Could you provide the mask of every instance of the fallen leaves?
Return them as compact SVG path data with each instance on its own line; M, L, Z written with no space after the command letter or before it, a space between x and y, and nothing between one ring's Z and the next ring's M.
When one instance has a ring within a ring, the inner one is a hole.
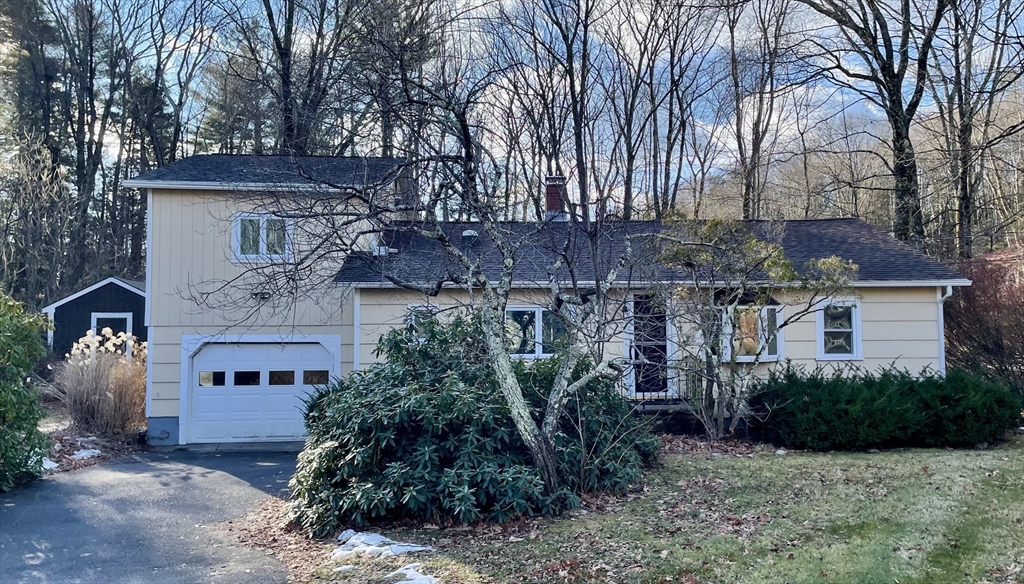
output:
M286 502L279 498L271 496L263 500L257 508L241 519L221 523L216 526L232 535L239 543L263 550L286 566L290 582L306 582L315 571L330 558L330 554L336 546L333 541L310 539L302 532L289 525L286 519Z

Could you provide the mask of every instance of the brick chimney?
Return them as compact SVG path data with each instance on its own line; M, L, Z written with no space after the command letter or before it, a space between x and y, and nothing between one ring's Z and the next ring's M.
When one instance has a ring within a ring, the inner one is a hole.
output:
M565 207L567 199L566 182L566 178L562 176L549 176L546 178L545 199L545 220L554 221L566 221L567 217L565 211Z

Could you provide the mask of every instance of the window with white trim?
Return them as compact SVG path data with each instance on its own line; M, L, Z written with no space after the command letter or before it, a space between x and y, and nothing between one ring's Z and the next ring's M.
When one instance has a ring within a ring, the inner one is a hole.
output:
M236 260L251 261L274 261L287 260L289 256L289 248L291 236L291 226L289 220L270 214L245 213L236 215L234 219L233 232L233 252Z
M439 311L437 306L430 305L409 305L406 317L406 323L416 331L417 339L422 343L425 339L425 328L428 322L436 318Z
M564 324L557 315L542 308L513 307L506 310L505 321L506 336L510 355L524 357L546 357L554 355L563 347L567 334Z
M816 316L817 322L816 333L818 360L848 360L861 358L860 303L854 300L830 300L821 307Z
M782 310L780 306L770 306L758 307L740 306L735 309L734 318L735 328L727 315L723 315L723 334L725 358L730 361L734 354L736 362L752 362L756 360L765 361L778 361L782 356L782 336L779 327Z

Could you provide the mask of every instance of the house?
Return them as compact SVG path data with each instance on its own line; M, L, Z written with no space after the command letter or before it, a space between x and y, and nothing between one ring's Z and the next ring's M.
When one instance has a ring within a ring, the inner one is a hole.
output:
M437 249L435 241L411 234L397 225L325 268L334 276L318 293L280 303L277 294L245 279L255 268L289 264L305 247L302 210L332 200L323 191L327 183L338 200L369 186L401 198L410 196L400 160L209 155L190 157L125 183L148 191L148 241L146 325L149 333L147 399L150 439L152 444L293 440L303 437L302 400L313 387L365 367L376 360L373 350L381 335L421 313L466 303L468 294L451 259ZM820 311L792 325L772 344L770 362L788 359L801 364L852 362L868 368L894 363L912 370L944 368L942 305L954 286L969 285L966 279L858 219L785 222L781 244L792 263L833 254L856 262L861 269L851 297L830 300L828 326ZM553 252L571 227L549 197L548 222L502 224L522 245L507 317L514 352L525 359L550 353L557 325L544 314ZM679 342L678 330L658 315L645 291L651 282L667 277L660 266L631 267L616 286L631 308L633 323L606 343L606 351L671 357ZM624 391L636 399L684 397L677 381L657 372L657 358L632 370L624 381ZM442 225L453 242L480 255L486 270L497 270L499 256L476 223ZM579 265L600 265L614 257L626 235L655 229L656 223L611 221L607 257L593 259L582 245ZM218 290L239 289L235 304L215 305L205 301ZM430 295L396 286L395 281L431 283L438 293ZM270 212L265 198L294 202L294 212ZM641 340L633 329L650 331Z
M144 323L146 300L146 283L117 277L110 277L75 292L44 307L41 312L49 316L54 328L48 334L48 344L55 355L64 355L70 352L74 343L91 330L98 334L105 328L110 328L114 335L122 332L135 336L138 341L145 342L149 335Z

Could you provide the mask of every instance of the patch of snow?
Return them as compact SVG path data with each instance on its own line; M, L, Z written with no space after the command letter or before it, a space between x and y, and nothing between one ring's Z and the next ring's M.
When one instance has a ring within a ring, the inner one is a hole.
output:
M787 454L786 450L782 449L776 451L776 455L778 456L782 456Z
M93 458L100 455L101 451L94 449L81 449L83 450L78 450L73 453L72 458L79 460L83 460Z
M337 538L338 541L343 544L345 543L354 536L358 533L351 529L348 529L339 534Z
M420 574L418 570L423 566L419 563L414 563L399 569L386 575L386 577L404 577L396 584L441 584L440 580L432 576Z
M44 457L42 462L42 466L43 470L48 471L56 470L59 466L59 464L49 459Z
M78 438L78 443L91 442L95 441L98 439L94 436L91 436L87 437L82 437Z
M331 556L333 560L343 559L353 555L368 556L379 556L384 557L426 551L433 551L432 547L393 541L380 534L365 532L358 532L347 539L344 544L335 549Z
M357 568L355 567L357 566L349 564L350 565L344 565L334 568L333 572L339 573L353 571Z

